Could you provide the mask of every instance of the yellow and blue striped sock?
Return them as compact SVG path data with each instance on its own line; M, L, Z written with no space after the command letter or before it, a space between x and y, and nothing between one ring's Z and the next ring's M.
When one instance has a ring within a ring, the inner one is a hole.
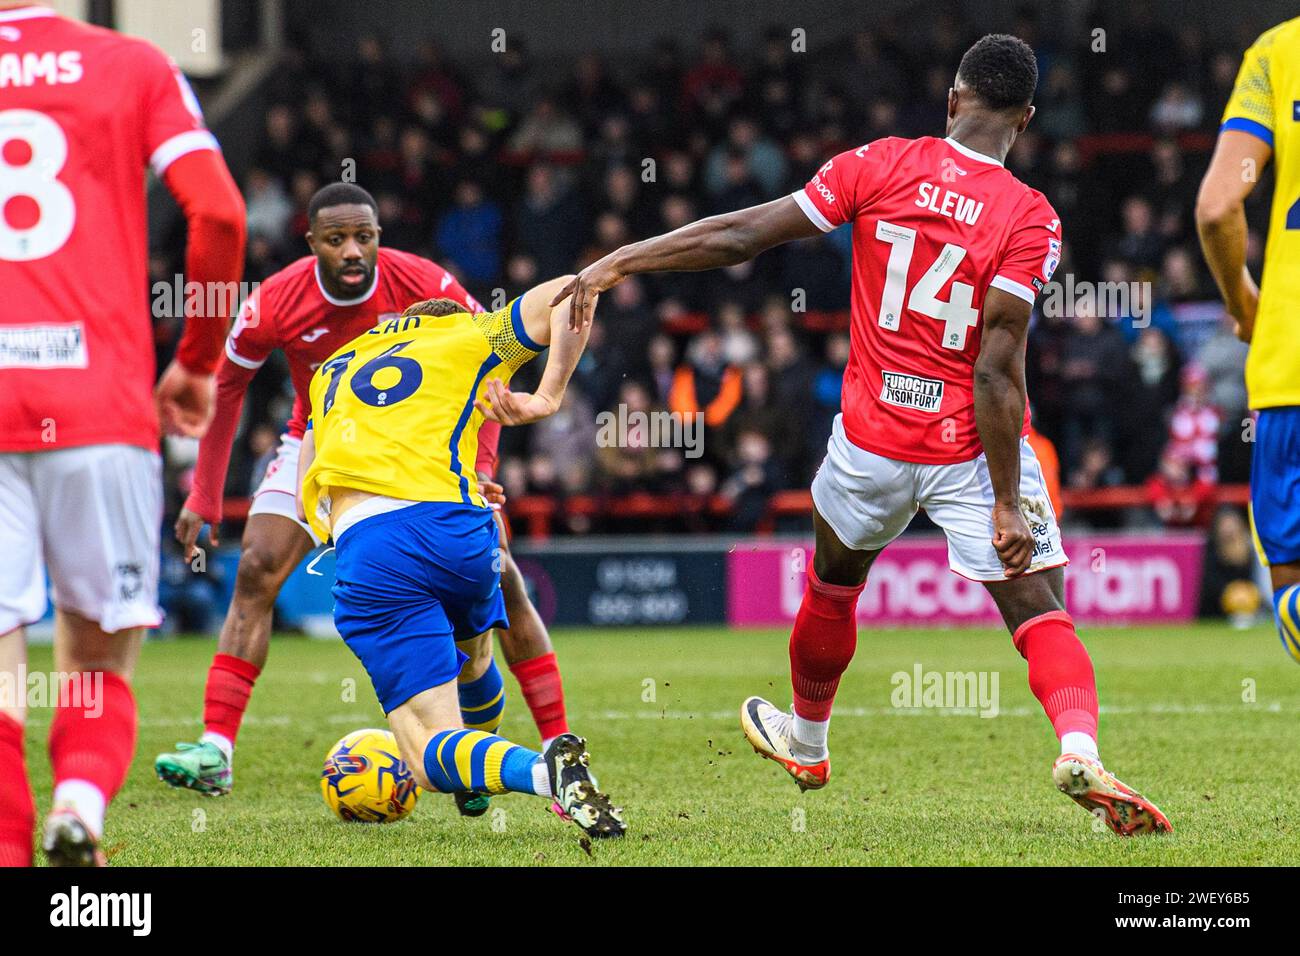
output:
M458 696L464 728L495 734L501 725L505 706L505 687L503 678L494 657L485 672L473 681L458 684Z
M493 734L477 730L457 729L437 732L425 747L424 760L426 776L433 787L440 792L473 791L494 794L517 792L547 795L550 785L544 785L545 775L534 771L534 767L542 767L540 754Z
M1300 583L1276 589L1273 594L1276 621L1283 646L1294 660L1300 663Z

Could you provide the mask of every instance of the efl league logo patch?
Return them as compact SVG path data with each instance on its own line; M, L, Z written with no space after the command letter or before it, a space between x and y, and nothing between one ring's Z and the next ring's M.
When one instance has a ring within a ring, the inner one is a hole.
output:
M1300 122L1300 100L1293 101L1293 121Z
M1046 281L1050 281L1055 270L1059 265L1061 253L1061 242L1057 239L1048 239L1049 250L1043 264L1043 276Z

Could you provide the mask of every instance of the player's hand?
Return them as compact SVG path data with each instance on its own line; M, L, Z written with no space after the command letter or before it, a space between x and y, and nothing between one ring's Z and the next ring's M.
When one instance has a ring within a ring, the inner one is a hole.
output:
M206 432L214 411L213 407L215 387L213 376L191 372L174 360L166 369L155 390L155 399L161 424L164 434L201 438Z
M486 402L482 399L475 399L475 406L486 418L506 426L529 424L553 414L559 408L559 402L541 394L511 391L500 379L488 379L486 387Z
M478 482L479 490L491 509L495 511L500 511L507 500L503 486L493 480L479 477Z
M191 561L197 552L196 543L202 527L207 522L202 516L187 508L183 507L180 512L174 527L175 537L181 545L186 561ZM219 546L216 524L210 524L208 540L211 547L215 549Z
M557 306L567 297L572 297L569 321L569 330L577 332L590 325L593 320L598 295L622 281L626 277L617 267L614 261L620 250L616 250L583 269L558 292L550 303L551 308Z
M1030 565L1035 544L1030 528L1018 504L1012 505L995 505L993 511L994 532L992 542L999 559L1004 567L1004 576L1008 578L1016 577L1024 573Z

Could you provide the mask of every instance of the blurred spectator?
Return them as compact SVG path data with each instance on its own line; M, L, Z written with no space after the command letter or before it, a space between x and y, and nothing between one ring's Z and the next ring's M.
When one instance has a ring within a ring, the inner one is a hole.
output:
M647 350L647 359L649 367L649 378L652 385L653 400L658 404L667 406L675 378L676 370L676 350L671 339L663 335L657 335L651 341Z
M253 462L247 483L246 495L251 496L264 478L268 470L275 461L279 442L278 430L266 424L260 424L253 429L248 438L249 452Z
M580 359L572 380L596 409L607 408L613 403L626 378L627 370L626 361L619 343L619 332L603 322L595 322L590 330L588 345Z
M744 75L732 57L729 37L725 31L714 28L705 35L700 59L687 71L682 82L682 92L687 106L704 114L710 118L722 117L744 92Z
M775 402L771 387L768 369L760 362L752 362L743 367L743 398L726 425L725 446L729 451L737 448L743 432L757 432L767 437L778 459L788 464L794 464L796 457L793 453L800 445L790 415Z
M1118 431L1122 438L1121 444L1124 451L1121 462L1129 483L1139 483L1154 471L1167 434L1170 414L1180 395L1180 358L1173 343L1163 331L1153 326L1140 331L1137 341L1130 351L1132 376L1129 380Z
M816 371L812 387L812 406L807 448L815 457L818 449L824 449L831 435L834 417L841 411L841 398L844 372L849 360L850 348L849 335L842 333L836 333L827 337L823 364Z
M722 427L738 406L743 393L741 373L735 366L728 364L721 336L713 330L706 330L695 338L688 352L686 361L678 367L669 397L669 407L672 412L683 417L702 414L706 427L713 429Z
M536 100L539 88L526 45L518 36L512 36L503 49L487 59L475 73L477 95L490 111L500 110L506 115L492 119L494 123L506 123L509 117L521 117Z
M316 158L299 149L296 139L297 122L292 108L284 104L277 104L269 108L266 114L264 135L259 144L254 161L256 166L279 179L282 184L286 184L297 169L312 166Z
M1142 196L1133 195L1125 199L1121 207L1123 232L1113 244L1118 255L1127 262L1142 268L1157 269L1164 250L1164 243L1157 230L1151 201Z
M1064 507L1061 492L1061 474L1059 458L1054 444L1034 428L1031 422L1026 440L1034 452L1040 466L1051 506L1059 523L1064 515Z
M1214 513L1206 549L1198 616L1216 618L1230 617L1251 624L1263 602L1257 582L1259 569L1246 518L1238 508L1224 507Z
M731 503L733 510L729 529L736 532L753 532L766 513L768 497L783 486L779 467L772 453L771 441L763 431L756 429L744 429L739 433L733 458L733 469L730 475L721 485L720 494Z
M1122 335L1099 317L1095 309L1086 303L1076 305L1072 326L1064 341L1061 377L1064 393L1064 413L1062 425L1066 462L1082 464L1084 444L1090 441L1098 442L1105 447L1108 460L1113 456L1114 441L1119 420L1117 399L1125 379L1127 349Z
M764 136L758 124L746 115L731 119L726 142L716 146L709 156L704 175L705 186L714 196L724 197L735 189L737 181L752 182L754 191L760 200L771 198L781 189L786 173L786 160L783 152L777 144Z
M1158 517L1167 527L1204 526L1209 519L1215 503L1215 487L1213 482L1197 477L1196 470L1191 463L1175 450L1167 448L1160 460L1158 471L1148 479L1146 486L1149 500Z
M1220 426L1222 419L1222 412L1210 402L1208 377L1200 364L1190 363L1184 368L1182 376L1182 393L1173 410L1169 426L1169 437L1165 452L1187 465L1199 480L1211 484L1217 480L1217 460Z
M723 352L726 363L732 366L743 366L758 358L759 346L756 336L749 330L746 320L746 312L739 303L727 302L718 311L718 319L719 331L723 341Z
M583 134L581 126L568 115L560 110L554 98L545 95L535 101L510 138L508 148L513 152L531 158L541 159L564 154L575 153L583 147Z
M1213 335L1206 341L1197 354L1197 360L1208 378L1209 402L1221 411L1218 461L1220 482L1244 483L1249 481L1251 465L1251 444L1246 438L1250 414L1244 377L1244 367L1249 346L1238 339L1235 333L1235 321L1225 312Z
M1068 485L1074 490L1087 491L1124 485L1124 476L1122 470L1115 464L1109 444L1097 438L1087 440L1081 450L1078 465L1069 478Z
M537 263L540 274L546 278L572 271L585 236L585 226L581 204L574 190L555 174L553 167L539 163L528 170L525 194L518 210L515 223L516 240L520 250L530 255Z
M202 565L193 564L182 555L179 545L169 536L164 536L163 549L159 570L159 603L165 612L163 631L169 634L198 634L211 633L218 628L226 610L223 597L221 565L209 555L204 555Z
M569 494L589 487L594 464L597 430L595 412L578 387L571 385L566 390L560 408L552 415L536 423L532 437L534 447L543 450L556 463L561 487Z
M614 423L611 436L598 438L595 455L599 482L604 491L620 494L624 493L667 490L670 479L683 468L683 460L679 450L663 446L661 424L666 417L663 409L654 405L647 390L640 382L629 380L620 387L618 406L610 410L608 420Z
M1161 134L1170 134L1195 128L1201 124L1203 108L1199 99L1184 84L1175 82L1168 85L1158 100L1153 104L1150 114L1151 123Z
M1208 382L1210 403L1220 409L1226 421L1234 424L1247 412L1248 402L1244 376L1245 364L1249 346L1238 338L1235 331L1235 320L1225 312L1213 335L1203 344L1197 355L1197 362L1204 371Z
M458 183L454 193L454 206L439 219L436 235L436 242L442 258L446 264L454 263L470 285L487 285L495 281L500 273L500 239L503 223L502 211L497 204L486 198L479 183L471 178Z
M249 236L258 236L273 242L278 241L283 237L294 210L281 182L260 168L254 168L249 171L245 184L245 196L247 215L247 228Z

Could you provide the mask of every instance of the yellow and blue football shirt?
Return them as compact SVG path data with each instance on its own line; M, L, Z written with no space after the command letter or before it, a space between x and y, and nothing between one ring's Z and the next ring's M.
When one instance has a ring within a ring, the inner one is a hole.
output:
M1224 113L1221 129L1242 131L1258 137L1273 147L1275 182L1259 304L1246 371L1250 405L1255 409L1300 405L1300 348L1296 348L1296 332L1300 319L1300 17L1275 26L1261 35L1246 52L1236 83Z
M304 478L302 492L307 519L322 541L329 536L328 516L320 513L320 499L332 486L414 501L463 503L485 507L474 471L482 413L475 408L474 399L483 397L488 378L508 382L514 373L543 349L525 333L517 298L505 308L495 312L438 316L417 315L391 318L346 344L321 365L310 383L311 421L317 455Z

